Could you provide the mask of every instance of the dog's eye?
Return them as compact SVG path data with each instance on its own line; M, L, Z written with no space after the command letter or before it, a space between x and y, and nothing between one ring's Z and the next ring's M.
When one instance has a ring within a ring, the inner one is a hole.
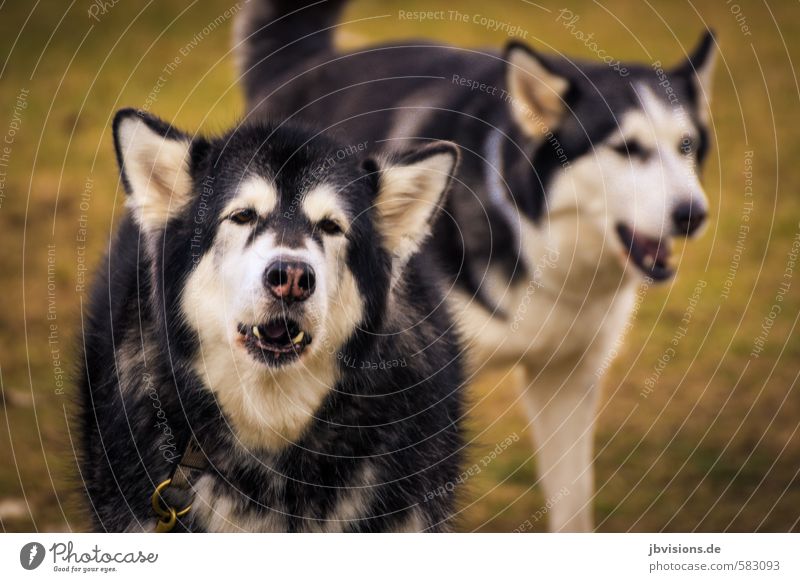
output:
M229 220L237 224L243 225L251 223L255 221L257 217L256 212L252 209L242 209L236 211L229 216Z
M630 140L613 147L614 151L623 156L627 156L640 159L645 160L650 156L650 152L637 140Z
M317 228L324 233L330 235L337 235L342 233L343 231L339 224L334 221L330 219L323 219L317 224Z
M682 139L678 149L682 154L687 155L692 155L696 150L696 141L693 137L689 136L684 136Z

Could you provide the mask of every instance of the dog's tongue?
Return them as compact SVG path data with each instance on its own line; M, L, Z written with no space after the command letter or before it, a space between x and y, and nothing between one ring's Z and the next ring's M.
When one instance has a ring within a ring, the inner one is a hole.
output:
M260 331L270 339L279 339L287 333L286 326L284 323L277 322L266 325L263 325Z

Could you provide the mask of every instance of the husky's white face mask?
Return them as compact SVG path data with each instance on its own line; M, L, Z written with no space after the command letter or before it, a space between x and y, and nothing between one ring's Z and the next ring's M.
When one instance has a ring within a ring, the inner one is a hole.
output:
M114 125L124 178L130 192L129 205L149 244L149 252L158 257L165 279L179 278L182 320L199 337L201 358L229 360L243 367L273 371L333 359L357 330L379 316L399 272L429 234L431 223L440 207L458 155L454 146L440 141L395 158L364 162L360 155L364 148L341 148L324 138L293 134L270 127L243 126L219 140L191 139L155 119L132 111Z
M522 45L512 45L507 53L510 88L516 120L538 147L531 162L547 191L547 220L566 215L573 217L578 235L583 237L583 245L602 248L607 255L619 257L631 272L640 272L655 280L666 280L675 273L670 258L673 237L693 237L701 231L708 213L708 202L698 177L699 166L708 148L708 107L715 54L713 36L706 35L692 55L678 67L664 70L658 63L650 67L629 65L625 78L603 64L572 64L543 58Z

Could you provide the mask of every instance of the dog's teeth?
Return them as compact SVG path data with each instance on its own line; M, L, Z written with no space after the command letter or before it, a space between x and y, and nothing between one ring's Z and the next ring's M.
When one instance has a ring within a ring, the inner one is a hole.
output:
M303 340L305 335L303 331L300 331L292 340L293 344L300 344Z
M253 326L252 329L253 334L259 339L261 339L261 336L258 326Z
M643 262L644 266L648 269L650 269L653 267L654 263L654 259L651 255L647 255L643 258Z

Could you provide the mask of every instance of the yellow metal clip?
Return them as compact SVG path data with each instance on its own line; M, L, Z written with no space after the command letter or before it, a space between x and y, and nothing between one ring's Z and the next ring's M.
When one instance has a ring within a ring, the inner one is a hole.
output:
M191 503L179 511L165 503L162 507L163 500L161 496L162 492L171 484L172 480L171 478L164 481L157 486L151 498L151 503L154 511L159 517L155 530L156 533L166 533L171 531L177 523L177 518L184 516L191 510Z
M171 531L174 527L177 521L177 516L174 508L170 508L170 512L168 518L159 518L155 529L155 533L167 533Z

